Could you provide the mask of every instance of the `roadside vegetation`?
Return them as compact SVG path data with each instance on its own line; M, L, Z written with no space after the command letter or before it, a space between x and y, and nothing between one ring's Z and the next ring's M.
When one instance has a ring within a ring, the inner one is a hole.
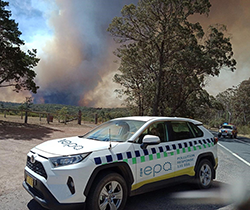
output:
M30 104L28 109L26 109L26 102L22 103L0 102L0 112L3 116L7 110L7 115L15 115L19 116L24 115L24 111L27 110L29 111L29 117L39 117L41 114L45 119L47 114L49 114L55 118L53 119L59 121L57 122L62 122L66 119L67 120L75 119L80 111L81 111L82 120L89 122L95 122L95 117L99 118L98 119L98 123L107 121L114 118L122 117L132 115L128 108L102 108L84 107L67 105L57 104Z

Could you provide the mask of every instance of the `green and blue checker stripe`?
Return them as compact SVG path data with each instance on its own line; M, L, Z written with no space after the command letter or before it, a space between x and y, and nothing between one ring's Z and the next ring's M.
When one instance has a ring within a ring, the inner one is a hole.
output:
M152 148L149 149L130 151L122 153L112 154L114 155L108 155L100 157L95 157L94 160L96 165L101 165L116 162L122 161L126 162L130 164L135 164L141 162L145 162L165 157L174 155L176 153L177 155L180 154L188 153L189 152L207 148L214 146L214 138L209 138L211 139L204 139L200 140L188 141L183 142L174 144L169 143L169 145Z

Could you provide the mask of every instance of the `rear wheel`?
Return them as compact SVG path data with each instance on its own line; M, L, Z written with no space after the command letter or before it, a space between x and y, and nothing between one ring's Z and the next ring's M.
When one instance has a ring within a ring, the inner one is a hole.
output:
M124 179L120 174L116 173L106 173L108 174L104 174L97 179L96 182L91 190L89 195L88 198L87 205L88 209L93 210L122 210L124 207L126 203L128 192L126 183Z
M210 161L206 159L203 159L199 164L196 173L196 180L197 184L200 189L207 189L211 187L213 178L213 169L212 165Z

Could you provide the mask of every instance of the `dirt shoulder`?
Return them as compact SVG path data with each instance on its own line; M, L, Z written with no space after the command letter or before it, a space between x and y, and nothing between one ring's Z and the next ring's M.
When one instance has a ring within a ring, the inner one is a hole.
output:
M7 194L18 189L22 188L22 185L24 173L24 169L26 162L27 154L31 148L47 140L60 138L81 135L87 132L95 126L94 124L87 124L79 125L75 122L70 123L66 125L58 123L54 123L53 125L43 124L26 124L19 122L15 122L12 120L0 120L0 185L0 201L2 195Z

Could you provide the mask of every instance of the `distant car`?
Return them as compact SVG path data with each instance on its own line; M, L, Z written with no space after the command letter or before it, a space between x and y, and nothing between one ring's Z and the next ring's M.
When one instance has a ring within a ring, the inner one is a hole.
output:
M224 123L219 130L218 137L221 138L219 137L224 137L237 138L237 132L238 134L237 127L235 125Z

